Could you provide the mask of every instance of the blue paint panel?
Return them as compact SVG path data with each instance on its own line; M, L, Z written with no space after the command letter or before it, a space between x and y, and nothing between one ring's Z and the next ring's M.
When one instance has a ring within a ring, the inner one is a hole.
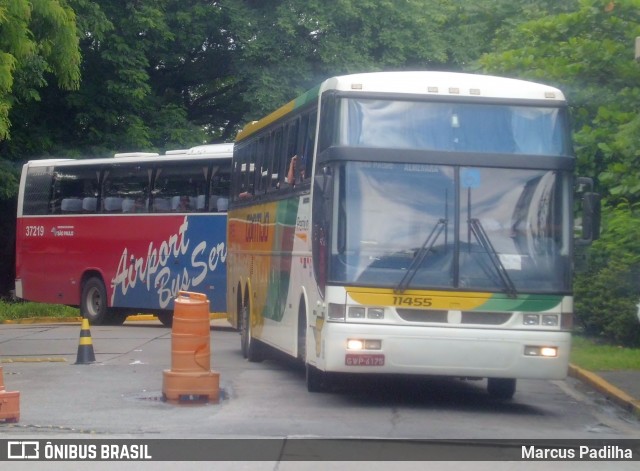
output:
M167 217L162 227L162 234L156 234L153 239L130 243L122 250L120 258L116 263L117 269L111 283L112 292L111 305L115 307L121 307L141 309L173 309L173 300L180 290L204 293L209 299L211 312L226 312L226 259L227 255L226 232L226 214L173 217Z

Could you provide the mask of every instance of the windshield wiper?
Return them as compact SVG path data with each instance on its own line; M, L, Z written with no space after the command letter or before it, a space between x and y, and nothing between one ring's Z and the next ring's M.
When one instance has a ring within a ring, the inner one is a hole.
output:
M438 239L440 235L444 230L447 224L448 220L444 218L440 218L424 242L421 248L418 250L406 272L394 290L395 294L403 293L407 288L417 271L427 256L431 251L435 243Z
M506 294L510 297L515 298L517 295L517 290L507 271L499 257L497 252L493 246L481 223L478 219L472 218L468 222L471 230L479 244L485 249L496 271L504 286Z

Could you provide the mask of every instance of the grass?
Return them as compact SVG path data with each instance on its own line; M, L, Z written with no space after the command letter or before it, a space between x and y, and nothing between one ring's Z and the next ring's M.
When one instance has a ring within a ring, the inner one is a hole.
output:
M578 334L574 334L570 359L571 363L590 371L640 370L640 348L627 348L603 343L602 340L589 338ZM76 318L80 316L78 309L66 306L26 302L12 303L0 300L0 323L4 321L31 318Z
M0 322L14 320L32 318L74 318L80 316L79 309L61 305L44 304L29 302L21 302L13 303L0 300Z
M604 343L599 339L593 339L575 334L573 337L570 359L571 363L590 371L604 371L633 370L640 371L640 348L628 348Z

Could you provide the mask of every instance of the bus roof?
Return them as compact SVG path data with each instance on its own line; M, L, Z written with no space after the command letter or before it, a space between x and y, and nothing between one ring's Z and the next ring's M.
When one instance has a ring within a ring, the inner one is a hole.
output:
M110 158L67 159L69 158L31 160L26 165L33 167L50 166L55 164L106 165L117 163L128 163L158 161L177 161L187 159L192 159L231 158L233 151L233 144L227 143L222 144L212 144L193 147L189 149L170 150L164 154L141 152L119 153Z
M463 97L467 99L490 98L511 100L541 100L557 104L566 100L563 94L559 89L547 85L516 79L486 75L431 71L395 71L393 72L376 72L339 76L330 78L260 120L249 123L237 134L236 141L243 139L263 128L296 109L318 99L319 95L329 90L334 90L355 93L396 93L435 96Z
M422 72L388 72L356 74L330 78L323 83L320 93L329 90L369 92L404 93L420 95L432 95L494 98L520 100L534 100L565 101L564 94L558 89L547 85L516 79L486 75L446 72L424 71Z

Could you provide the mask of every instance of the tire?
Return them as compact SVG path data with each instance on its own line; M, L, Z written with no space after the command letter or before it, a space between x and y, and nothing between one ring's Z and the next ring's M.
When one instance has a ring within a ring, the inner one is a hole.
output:
M303 364L305 368L305 379L308 392L315 393L325 392L328 388L328 374L307 363L307 344L306 339L307 333L306 306L301 302L299 309L298 324L298 358Z
M164 312L160 313L157 313L156 316L161 323L166 327L167 327L171 328L173 323L173 313L171 312Z
M240 331L241 337L241 348L244 359L245 358L250 362L260 362L264 359L261 347L258 341L252 337L250 315L250 306L248 301L243 304L241 311L241 327Z
M83 285L82 289L80 311L82 316L87 319L91 325L104 325L108 320L108 316L107 297L105 285L101 279L97 277L90 277Z
M297 357L300 362L304 365L306 365L307 354L306 341L306 332L307 328L306 321L306 313L303 305L301 305L299 309L298 320L298 350Z
M108 316L104 324L114 326L119 326L123 325L126 320L128 316L126 312L122 312L118 310L112 310L114 309L108 311Z
M308 392L315 393L319 393L327 391L327 379L326 374L315 367L305 362L305 370L306 384Z
M516 379L504 378L489 378L487 388L489 394L497 399L504 400L508 400L512 399L515 393L516 389Z

